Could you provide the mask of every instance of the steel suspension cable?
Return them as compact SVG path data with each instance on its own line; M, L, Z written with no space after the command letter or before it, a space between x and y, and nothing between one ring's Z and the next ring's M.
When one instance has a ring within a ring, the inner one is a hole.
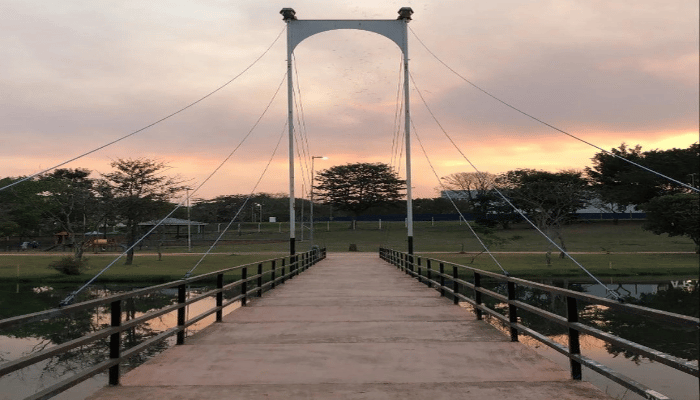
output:
M275 147L269 160L266 166L257 181L250 193L243 203L239 208L233 218L229 222L222 232L194 266L194 267L187 272L184 277L186 278L190 277L192 273L204 260L216 246L226 233L250 200L266 173L278 149L287 127L287 123L286 120Z
M530 225L538 231L548 242L554 246L563 254L573 262L596 282L602 286L606 291L609 294L616 299L621 300L620 296L605 285L572 256L555 242L538 227L518 208L514 206L511 202L498 188L494 186L493 189L498 195ZM415 89L429 113L432 117L443 133L454 147L476 172L483 175L483 174L460 149L438 120L426 102L421 92L416 85L412 75L410 77Z
M148 129L192 107L218 92L240 77L253 67L257 62L265 56L278 40L286 28L286 26L263 53L241 72L222 85L195 101L180 109L162 118L139 129L101 146L53 166L31 175L23 178L10 184L0 188L0 191L7 189L22 182L26 181L72 162L103 149Z
M511 276L509 274L495 257L473 228L469 222L464 216L461 211L452 198L436 171L430 159L421 139L417 132L417 129L412 119L411 124L413 128L413 133L416 138L427 161L440 186L447 195L448 199L461 218L465 221L469 229L474 236L494 262L503 272L507 276Z
M441 64L464 81L476 89L509 108L537 122L574 139L587 145L597 149L608 155L612 156L630 164L688 189L692 191L700 193L700 189L679 181L628 159L620 156L610 151L604 149L598 146L550 124L502 100L469 80L460 74L448 65L426 46L424 42L417 36L413 30L409 27L413 35L426 50Z
M110 268L119 260L140 243L176 211L184 205L186 199L182 199L177 206L144 235L140 238L131 246L123 252L81 287L77 290L73 292L60 303L60 307L70 304L77 294L78 294L93 282L106 271ZM223 166L237 151L251 135L269 109L280 90L286 78L286 71L282 80L272 98L261 115L249 131L238 144L218 166L207 177L207 178L194 189L190 196L193 195L217 173Z

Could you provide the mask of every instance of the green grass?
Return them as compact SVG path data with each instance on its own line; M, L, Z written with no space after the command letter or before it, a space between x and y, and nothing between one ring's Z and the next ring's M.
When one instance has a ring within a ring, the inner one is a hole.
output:
M579 223L566 226L563 230L567 248L570 252L592 252L597 254L576 254L576 259L598 276L628 277L633 278L671 276L698 277L698 256L693 253L695 245L689 238L653 234L641 229L641 221L622 221L617 225L607 222ZM496 254L497 260L512 274L519 277L582 276L580 269L571 261L557 258L558 252L553 248L553 266L545 266L545 255L549 244L533 229L519 224L508 230L494 230L491 235L482 236L492 252L530 252L534 254ZM259 233L256 224L243 224L240 233L236 229L228 234L196 270L199 274L229 267L283 256L288 253L289 239L285 229L287 224L264 223ZM500 271L487 254L480 254L471 265L473 255L484 250L465 225L456 222L419 222L415 223L414 248L417 253L430 257L464 264L493 271ZM350 222L317 223L314 242L332 252L347 252L351 244L356 244L360 252L376 252L380 246L405 251L407 247L406 230L403 222L383 222L381 231L378 222L358 222L355 229L349 229ZM125 266L123 260L117 261L99 280L114 282L160 282L180 278L200 260L202 254L187 254L187 247L181 245L163 247L163 261L157 261L156 248L147 246L137 250L133 266ZM77 276L64 276L49 267L49 263L61 257L40 252L18 253L0 253L0 278L5 282L20 281L54 282L85 282L114 259L118 253L86 253L90 269ZM204 238L195 237L192 253L205 253L216 236L215 232ZM311 247L308 230L304 232L304 240L299 230L297 236L297 251L306 251ZM656 253L687 253L683 254L643 254L647 252Z
M180 279L199 261L201 255L167 255L163 256L162 261L158 261L156 255L137 255L132 265L124 265L124 261L119 260L99 278L101 282L136 282L157 283ZM87 256L89 269L85 270L82 274L74 276L63 275L49 266L50 262L61 256L29 256L11 257L5 256L0 259L0 278L3 282L16 281L63 282L84 282L88 280L110 263L114 259L114 255L97 255ZM242 255L213 254L205 258L192 275L198 275L231 267L279 257L282 255ZM269 263L265 265L267 271ZM250 270L249 275L254 273Z
M574 257L578 262L598 278L614 277L616 282L621 278L638 281L672 277L698 278L698 256L694 254L581 254ZM552 265L547 266L544 254L497 254L496 258L504 269L514 277L525 278L588 278L587 274L571 260L558 258L557 254L553 254ZM481 254L472 261L472 257L468 255L456 254L434 254L427 257L464 265L488 271L502 273L502 271L487 254Z

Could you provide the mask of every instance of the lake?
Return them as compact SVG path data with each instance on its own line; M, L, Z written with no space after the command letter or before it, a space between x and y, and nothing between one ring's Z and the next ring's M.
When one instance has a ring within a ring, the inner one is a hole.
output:
M614 334L688 360L698 360L698 333L696 329L683 329L655 324L631 315L623 315L599 306L586 306L581 314L582 320ZM583 335L581 339L582 354L598 361L673 398L698 399L698 380L688 375L606 344L595 338ZM109 325L109 310L105 307L98 307L72 316L19 327L8 331L0 331L0 361L10 361L50 345L61 343ZM0 399L17 399L34 393L65 377L102 360L108 355L106 340L87 346L1 378L0 384L3 388ZM687 315L698 315L698 281L678 279L657 282L608 284L607 287L625 297L628 302ZM0 285L0 319L55 308L77 285L62 285L44 286L20 283ZM140 298L136 301L125 301L123 307L125 321L175 302L177 289L169 289ZM131 347L171 327L176 325L176 313L171 313L153 320L149 324L123 333L125 345ZM558 314L565 315L566 306L563 299L546 295L520 287L519 297ZM106 384L108 378L102 373L55 398L74 399L84 398ZM642 398L627 392L616 384L584 368L584 378L615 397L622 399ZM94 285L85 290L77 300L81 301L136 289L138 287ZM564 329L559 325L529 317L522 317L529 323L539 324L538 330L561 343L566 344L567 339ZM521 334L522 342L568 369L569 363L567 358L534 340ZM605 288L587 283L561 281L544 281L549 284L601 296L605 294ZM175 338L170 339L129 361L123 368L127 370L133 368L174 344ZM196 315L214 306L214 298L190 306L189 315ZM215 321L213 315L187 330L189 336ZM189 295L195 295L211 289L206 287L189 288ZM494 283L490 289L500 292L506 290ZM494 303L488 305L496 309L504 306ZM237 304L224 312L232 311Z

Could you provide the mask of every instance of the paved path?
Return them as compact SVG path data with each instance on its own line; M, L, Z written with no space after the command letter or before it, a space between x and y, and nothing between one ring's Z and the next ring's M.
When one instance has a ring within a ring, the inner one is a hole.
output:
M571 400L608 398L589 383L569 380L567 372L522 344L510 342L507 337L472 314L379 259L375 253L334 254L294 279L226 316L223 323L215 324L125 375L121 386L104 388L90 400L143 399L369 399L546 399Z

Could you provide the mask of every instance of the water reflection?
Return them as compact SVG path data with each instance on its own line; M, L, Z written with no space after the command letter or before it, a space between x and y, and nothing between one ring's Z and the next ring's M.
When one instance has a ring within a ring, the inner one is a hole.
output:
M579 320L583 323L620 337L686 360L698 361L698 332L696 327L681 326L597 305L579 302ZM582 354L606 365L673 398L698 399L698 382L696 378L640 356L624 348L610 344L591 336L581 335ZM639 283L607 284L607 288L616 292L628 303L689 316L699 317L699 292L697 280L672 280L656 283ZM518 286L516 290L518 300L522 301L566 318L567 306L565 297L536 289ZM568 339L566 328L543 317L519 309L519 319L522 324L546 335L566 347ZM642 398L625 391L615 384L584 368L584 378L591 381L617 398L632 399ZM604 287L587 283L548 280L541 283L600 296L607 294ZM568 359L534 339L521 335L521 341L535 348L552 359L559 360L563 368L568 369ZM506 296L507 292L506 285L495 281L481 281L486 288ZM485 304L507 316L508 305L484 296ZM490 322L509 335L509 329L499 325L498 320L491 318Z
M11 361L37 352L49 347L66 342L109 327L111 318L109 306L100 306L93 309L79 311L63 317L23 325L6 330L0 330L0 361ZM13 399L28 396L59 381L101 362L109 357L108 342L106 338L75 349L0 378L0 384L3 388L0 399ZM74 287L65 287L0 285L0 319L54 308ZM159 309L177 302L177 289L168 289L122 301L122 322L130 321L151 311ZM177 324L177 312L174 311L122 332L122 349L128 349L153 337ZM171 337L134 356L121 366L123 372L135 367L174 344L175 338ZM94 286L83 292L76 301L84 301L94 298L106 297L118 293L137 289L133 287ZM106 377L100 376L91 379L95 382L79 385L85 389L63 394L72 399L85 397L106 383ZM188 306L187 312L192 318L215 306L215 299L209 298ZM187 329L187 335L191 335L214 321L213 314ZM195 296L212 289L205 287L188 289L188 296ZM229 313L235 305L224 311Z

